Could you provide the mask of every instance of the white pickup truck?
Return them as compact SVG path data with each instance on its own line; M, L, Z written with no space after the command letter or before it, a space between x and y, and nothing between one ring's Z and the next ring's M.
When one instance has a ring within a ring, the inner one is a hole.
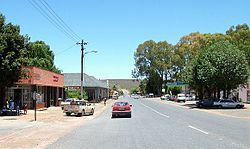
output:
M69 103L71 104L65 105L64 104L63 113L66 113L67 116L71 115L73 113L77 115L77 116L88 115L93 115L94 113L95 108L92 104L87 102L83 100L74 100Z

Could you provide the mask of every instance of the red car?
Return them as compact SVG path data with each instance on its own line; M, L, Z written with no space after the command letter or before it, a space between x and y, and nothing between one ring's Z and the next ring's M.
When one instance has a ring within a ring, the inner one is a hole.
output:
M130 118L131 118L131 112L132 114L131 109L132 105L130 105L128 101L124 101L120 100L118 101L116 101L112 107L112 118L120 116L126 116Z

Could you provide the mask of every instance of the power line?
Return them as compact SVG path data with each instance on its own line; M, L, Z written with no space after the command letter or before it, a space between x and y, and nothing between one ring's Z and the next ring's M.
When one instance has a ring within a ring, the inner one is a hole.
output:
M60 24L61 23L56 22L42 7L34 0L32 1L37 5L35 6L39 6L38 7L42 12L42 13L46 15L48 19L49 18L53 23L51 24L54 25L58 27L60 31L61 31L65 34L68 34L65 36L67 36L72 39L75 39L72 41L78 41L78 39L76 38L71 34L66 31Z
M54 55L57 56L67 51L76 46L76 44L73 45L67 48L66 49L59 52Z
M64 27L65 28L69 31L80 40L81 38L82 37L78 36L79 35L75 33L65 22L62 18L58 15L57 14L48 3L44 0L40 0L41 3L51 12L53 13L51 13L54 17L55 15L55 18L59 21L57 22L61 22L61 23Z
M28 1L35 9L39 11L39 13L45 17L51 24L63 33L65 34L63 35L65 35L73 41L76 42L79 40L64 30L58 23L54 21L42 7L35 1L28 0Z

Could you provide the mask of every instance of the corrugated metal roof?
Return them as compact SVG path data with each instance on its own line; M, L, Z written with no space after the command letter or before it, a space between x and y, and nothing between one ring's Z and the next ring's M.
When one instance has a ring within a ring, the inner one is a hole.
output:
M65 87L70 86L81 86L81 73L64 73L64 85ZM95 87L104 88L108 88L106 83L99 80L92 76L90 76L86 74L84 74L84 80L83 87Z

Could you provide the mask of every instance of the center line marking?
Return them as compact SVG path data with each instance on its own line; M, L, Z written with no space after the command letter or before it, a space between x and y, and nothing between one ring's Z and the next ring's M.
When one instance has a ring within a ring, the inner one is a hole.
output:
M142 103L139 103L146 107L158 114L167 118L169 118L169 116L159 112L156 110Z
M209 133L200 129L197 128L193 126L189 125L188 127L203 133L208 135Z

